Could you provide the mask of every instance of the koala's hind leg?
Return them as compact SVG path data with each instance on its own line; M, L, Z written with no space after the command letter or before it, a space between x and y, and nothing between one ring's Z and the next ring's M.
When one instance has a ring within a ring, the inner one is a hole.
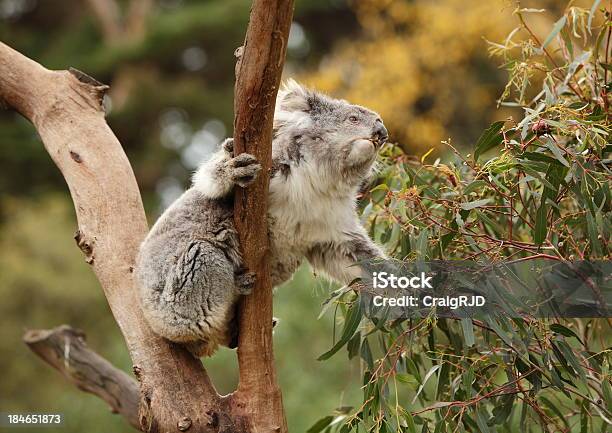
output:
M221 249L210 242L202 240L192 240L184 246L177 259L168 271L164 289L160 292L154 293L143 300L143 309L154 331L169 340L192 345L192 353L203 354L212 354L219 344L227 345L232 337L230 333L230 322L233 318L234 308L237 297L237 290L235 286L234 266Z

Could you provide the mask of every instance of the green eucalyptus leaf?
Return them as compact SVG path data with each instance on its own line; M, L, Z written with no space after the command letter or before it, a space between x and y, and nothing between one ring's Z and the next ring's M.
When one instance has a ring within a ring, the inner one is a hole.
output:
M573 337L577 339L583 346L584 344L580 338L575 332L568 328L562 325L557 323L554 323L550 325L551 332L552 331L556 333L568 337Z
M588 433L588 427L589 415L586 407L586 403L581 404L580 419L580 433Z
M461 320L461 324L465 340L466 345L470 347L474 345L475 343L475 339L473 325L472 320L467 318L462 318Z
M473 367L470 367L462 376L462 382L464 390L468 399L472 398L473 392L472 385L475 379L475 373Z
M538 245L542 244L545 239L546 239L548 231L548 219L547 221L548 209L547 204L545 200L543 200L538 209L536 213L535 227L534 232L534 242Z
M511 414L515 398L515 394L509 394L501 397L500 402L494 407L492 411L493 419L493 424L498 425L502 425L508 418Z
M612 386L609 378L605 378L602 383L602 392L604 399L605 404L608 410L608 411L612 412Z
M558 160L547 155L543 153L537 152L526 152L521 155L521 156L527 159L534 161L540 161L545 162L549 164L559 164Z
M349 341L347 345L348 357L350 359L354 358L355 356L359 354L361 346L361 335L358 334L360 333L356 333Z
M463 192L466 196L473 192L475 192L479 189L486 186L487 184L485 181L481 180L475 180L470 183L470 184L466 186Z
M503 136L501 132L500 132L504 125L506 121L496 121L487 128L479 138L476 143L474 151L474 160L478 160L479 156L485 152L501 144L503 140Z
M411 385L418 385L418 381L417 380L413 375L404 373L396 373L395 376L396 380L402 383L403 383Z
M547 140L546 142L546 146L550 149L556 159L563 165L567 167L571 166L567 160L563 155L562 151L561 150L556 143L552 140Z
M484 206L491 202L493 200L489 198L486 199L478 200L466 203L463 203L460 205L462 209L467 210L469 210Z
M320 356L319 356L318 360L326 360L332 356L346 344L347 344L357 329L361 320L363 313L360 300L356 300L349 309L346 316L345 323L341 337L331 349Z
M598 234L597 227L595 220L591 212L587 209L586 214L587 231L591 242L591 246L594 253L598 256L602 256L602 247L600 242L598 238Z
M570 426L566 416L564 416L557 404L552 402L551 400L544 396L541 396L540 399L544 405L558 417L560 421L564 423L567 429L570 430Z
M402 410L401 412L402 416L406 422L407 427L407 431L410 433L417 433L417 431L413 416L408 411L404 411Z
M415 403L418 397L422 392L427 382L435 373L435 372L439 370L440 366L441 365L434 365L427 373L424 378L415 395L411 403L411 405Z
M589 32L591 31L592 25L592 21L594 17L601 0L595 0L592 5L589 12L587 24Z
M490 431L489 426L488 426L486 421L486 417L481 408L479 408L476 412L476 423L481 432L478 433L490 433Z
M327 416L314 423L307 431L307 433L316 433L320 432L330 425L334 418L333 416Z
M419 235L417 241L415 250L420 258L424 259L428 257L428 244L429 232L427 229L423 229Z

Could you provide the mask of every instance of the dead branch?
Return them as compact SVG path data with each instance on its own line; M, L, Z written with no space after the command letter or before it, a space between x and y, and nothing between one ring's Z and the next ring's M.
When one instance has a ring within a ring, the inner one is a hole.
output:
M85 342L84 333L67 325L62 326L49 330L30 330L25 333L23 340L32 351L58 371L78 388L84 391L95 395L107 402L113 412L121 414L134 428L141 429L138 415L139 395L137 382L122 371L116 368L106 360L89 348Z
M239 387L233 398L245 411L256 431L285 433L287 429L280 390L277 386L272 343L272 291L269 273L268 252L267 209L269 177L264 174L247 190L237 189L235 199L235 223L239 234L246 266L257 275L257 282L252 294L244 299L240 308L240 327L238 352L240 371ZM293 13L293 0L254 0L243 49L238 51L237 76L235 91L234 149L236 153L247 152L256 156L262 166L262 173L268 173L271 166L272 128L275 102L284 63L287 41Z

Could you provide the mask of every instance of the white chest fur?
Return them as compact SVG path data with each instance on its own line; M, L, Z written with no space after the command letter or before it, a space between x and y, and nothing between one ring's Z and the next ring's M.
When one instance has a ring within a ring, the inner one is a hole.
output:
M306 177L291 176L285 177L276 177L271 180L269 203L269 211L273 221L272 233L274 248L280 253L296 253L303 256L309 248L319 243L341 243L347 239L346 233L350 232L356 220L354 194L329 194L329 187L321 186L307 180Z

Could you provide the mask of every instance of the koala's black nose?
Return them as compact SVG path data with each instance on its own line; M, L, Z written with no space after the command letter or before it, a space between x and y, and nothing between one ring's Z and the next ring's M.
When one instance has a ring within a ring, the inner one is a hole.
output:
M378 143L378 144L382 146L387 140L388 138L388 132L384 125L380 119L377 119L375 123L374 129L373 132L373 137Z

